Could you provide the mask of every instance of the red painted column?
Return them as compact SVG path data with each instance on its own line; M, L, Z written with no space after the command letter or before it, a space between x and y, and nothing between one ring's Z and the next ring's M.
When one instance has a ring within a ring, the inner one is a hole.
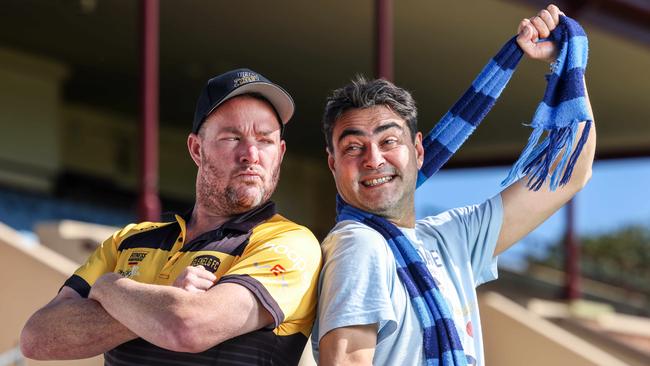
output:
M140 5L141 29L141 62L140 67L141 79L140 83L141 97L141 117L140 132L141 160L139 180L138 217L140 221L160 221L161 206L158 194L158 119L159 97L159 0L141 0Z
M564 245L565 245L565 298L568 300L574 300L580 298L581 294L580 287L580 267L579 263L580 259L580 251L578 239L575 233L575 197L566 204L566 229Z
M375 77L393 81L393 52L393 4L392 0L376 0L375 7L375 50L376 54L375 67Z

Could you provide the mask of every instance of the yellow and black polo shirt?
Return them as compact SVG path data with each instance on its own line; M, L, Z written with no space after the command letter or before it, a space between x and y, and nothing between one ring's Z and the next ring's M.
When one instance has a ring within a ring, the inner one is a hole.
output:
M318 241L308 229L296 224L277 214L273 202L268 203L234 218L216 229L201 235L190 242L185 243L186 219L176 214L176 221L165 223L145 222L126 226L104 242L78 270L64 283L86 298L93 283L104 273L115 272L142 283L172 285L176 277L188 266L202 265L217 275L217 283L236 283L248 288L275 319L273 329L263 329L228 340L204 352L196 354L174 352L160 348L139 338L123 344L105 354L105 364L110 365L136 364L141 365L206 365L210 364L229 365L297 365L313 324L316 307L316 288L321 262L321 253Z

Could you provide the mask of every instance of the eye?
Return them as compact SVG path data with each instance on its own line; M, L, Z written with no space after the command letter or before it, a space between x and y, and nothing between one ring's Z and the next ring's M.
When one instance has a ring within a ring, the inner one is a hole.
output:
M241 139L237 136L225 136L221 138L220 139L220 140L225 141L231 141L236 142L234 141L238 141Z
M361 145L355 144L349 144L351 145L347 145L343 150L345 154L352 155L359 155L362 151L363 147Z
M390 147L395 145L398 143L398 139L394 137L389 137L382 141L382 146Z

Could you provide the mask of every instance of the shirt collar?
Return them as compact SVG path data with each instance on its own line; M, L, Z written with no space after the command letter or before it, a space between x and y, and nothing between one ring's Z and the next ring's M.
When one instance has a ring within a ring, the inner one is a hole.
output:
M233 217L221 225L207 232L201 234L195 239L213 238L216 236L220 236L228 232L236 232L245 233L261 223L269 219L277 213L274 201L267 201L267 202L250 210ZM185 238L186 226L192 215L193 209L190 209L181 215L175 215L177 221L181 228L181 229Z

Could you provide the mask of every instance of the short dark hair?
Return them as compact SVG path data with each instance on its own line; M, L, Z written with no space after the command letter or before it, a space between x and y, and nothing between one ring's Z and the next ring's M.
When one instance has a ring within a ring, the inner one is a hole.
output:
M384 105L388 107L407 122L412 137L414 140L417 132L417 110L415 102L411 95L407 90L403 89L384 79L376 79L368 81L362 76L358 75L347 85L341 88L334 90L327 100L323 117L322 126L325 137L328 150L333 153L332 135L335 123L344 113L352 109L363 109L378 105Z

